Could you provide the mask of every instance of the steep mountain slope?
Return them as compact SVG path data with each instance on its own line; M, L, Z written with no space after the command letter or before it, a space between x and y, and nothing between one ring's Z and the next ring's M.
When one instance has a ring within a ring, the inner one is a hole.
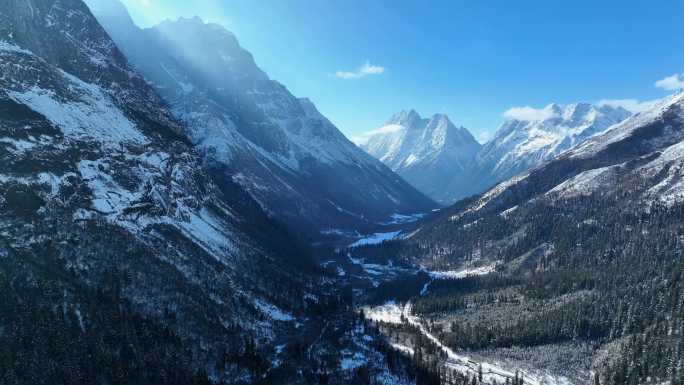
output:
M193 383L210 378L247 381L264 369L265 357L272 353L275 339L295 330L295 316L307 307L304 296L315 281L307 250L295 243L281 227L270 220L249 195L228 179L212 179L176 122L147 83L132 69L81 0L0 0L0 285L3 289L0 307L0 383L67 383Z
M576 103L565 106L551 104L544 108L534 120L526 120L510 119L501 126L492 140L485 144L478 156L478 161L484 180L479 184L485 189L500 181L508 179L543 163L592 136L631 116L630 112L620 107L598 106L587 103Z
M460 202L427 221L406 240L384 245L364 253L397 256L438 272L432 276L454 276L463 271L484 271L485 275L435 282L418 295L413 308L427 319L432 319L441 339L453 349L463 349L492 357L514 358L523 362L548 360L561 374L581 383L591 379L581 374L594 371L601 384L682 382L682 373L679 369L684 362L684 237L684 93L666 98L654 108L634 116L532 170L508 180L477 197Z
M414 186L436 201L447 204L469 195L479 192L470 182L475 176L475 157L481 146L464 127L456 127L444 114L438 114L429 119L423 119L414 110L401 112L392 117L384 126L377 130L360 145L364 150L384 163Z
M362 229L386 219L395 213L413 213L425 211L435 207L433 203L375 159L366 154L349 141L306 99L297 99L282 85L272 80L257 67L251 55L239 45L234 35L217 25L204 23L198 19L181 19L175 22L165 22L151 29L141 30L135 26L120 3L91 0L92 8L131 61L170 105L174 115L184 122L189 137L206 158L250 192L265 208L287 222L311 233L332 227Z
M603 188L620 189L622 180L643 178L645 182L643 186L646 190L635 190L629 201L637 204L648 203L645 207L654 203L653 196L665 200L672 197L668 194L651 195L663 187L675 188L678 178L670 174L678 159L676 155L681 142L684 138L684 129L682 125L682 94L677 94L665 99L648 111L640 113L591 138L557 157L544 166L513 178L497 186L482 196L476 204L477 211L501 205L507 208L532 200L541 193L548 194L549 199L556 197L556 193L563 192L560 197L570 197L577 193L588 195L599 191L602 195L610 195L611 191ZM598 183L609 174L613 174L615 178L605 183Z
M637 114L565 152L540 167L516 176L497 185L480 196L463 201L448 209L443 210L439 217L424 225L413 237L416 241L436 247L452 245L459 249L473 247L468 243L458 247L459 240L448 235L454 232L465 234L483 226L479 222L485 220L525 222L523 214L529 212L526 208L544 205L558 206L572 204L574 200L592 199L608 202L615 199L615 206L645 212L657 205L676 206L682 201L680 176L681 150L684 130L682 126L683 94L677 94L663 100L651 110ZM490 253L502 246L491 242L486 246L480 245L481 254L492 257L498 253ZM457 260L465 255L457 253L453 255ZM512 226L505 233L517 231ZM474 248L466 254L477 252Z

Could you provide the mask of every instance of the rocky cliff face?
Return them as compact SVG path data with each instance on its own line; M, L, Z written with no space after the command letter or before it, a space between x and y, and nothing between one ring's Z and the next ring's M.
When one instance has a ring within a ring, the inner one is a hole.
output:
M453 238L453 232L460 227L464 234L488 226L487 232L498 239L479 251L484 254L499 255L501 249L515 244L506 242L525 234L515 234L520 229L537 228L537 219L545 215L541 208L571 212L572 221L605 230L598 224L614 220L616 211L622 215L646 215L656 211L679 207L684 201L684 184L682 176L684 129L684 93L665 98L650 110L637 114L573 147L540 166L504 181L480 195L461 202L442 212L440 217L415 234L416 239L420 239L427 244L461 248L464 244ZM542 238L565 235L541 232ZM466 248L475 247L471 243Z
M167 350L159 354L159 365L178 372L179 380L191 378L197 369L206 369L213 378L236 378L250 373L233 363L213 366L224 357L240 357L247 344L267 356L270 342L292 327L297 314L305 309L304 294L312 281L306 249L300 247L262 211L257 203L229 178L213 178L214 172L205 166L180 125L147 82L130 67L118 48L80 0L1 0L0 9L0 280L6 300L2 306L29 306L19 318L0 318L1 329L20 332L24 317L45 317L54 321L39 328L47 339L65 335L62 329L74 330L74 340L82 341L78 348L100 358L111 356L119 342L134 350L132 361L144 362L145 349L154 349L154 343L143 338L131 340L112 338L112 346L92 343L110 332L124 336L144 330L165 338L157 342ZM4 335L21 354L36 354L36 344L15 345L20 337ZM40 366L41 360L63 359L62 353L51 351L21 364ZM120 355L110 359L144 377L145 367L130 368ZM96 362L72 357L81 372ZM101 366L103 377L116 368L114 364Z
M501 126L492 140L485 144L478 157L478 162L485 178L483 185L487 187L535 167L569 149L596 134L610 127L623 121L632 115L629 111L619 107L599 106L586 103L577 103L564 106L552 104L543 109L538 119L528 120L510 119Z
M215 170L228 176L246 189L267 210L279 218L311 234L330 228L368 228L396 213L415 213L432 209L434 204L382 164L359 149L344 137L334 125L319 113L311 101L294 97L284 86L270 79L255 63L251 54L242 48L233 34L214 24L207 24L196 18L163 23L150 29L140 30L131 21L123 7L92 1L92 8L131 61L168 103L174 116L182 121L192 142L208 161L216 165Z

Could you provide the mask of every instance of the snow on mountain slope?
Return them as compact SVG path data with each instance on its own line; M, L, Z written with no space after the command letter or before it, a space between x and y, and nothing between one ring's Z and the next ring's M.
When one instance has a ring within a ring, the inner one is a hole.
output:
M330 227L362 229L385 220L394 213L414 214L434 208L434 203L395 175L392 171L347 140L332 123L319 112L311 101L294 97L284 86L270 79L256 64L251 54L242 48L233 34L216 24L206 24L198 18L164 22L150 29L142 30L135 26L121 3L90 0L91 7L130 60L169 104L174 115L184 123L188 135L216 172L230 176L247 190L269 211L300 229L313 233Z
M139 145L147 144L145 137L136 129L134 125L114 104L101 88L95 85L84 82L73 76L63 73L65 85L73 92L76 98L72 101L58 100L52 91L35 86L23 92L9 91L8 96L15 101L25 105L44 116L68 136L101 141L105 146L120 146L127 141L134 142Z
M682 210L684 206L684 92L664 99L657 105L608 128L538 166L504 181L479 196L461 201L422 222L414 233L386 249L400 261L410 261L431 270L458 271L470 265L479 266L497 265L491 279L473 279L472 284L479 287L477 295L494 295L521 287L534 287L545 303L534 304L532 291L525 288L524 306L470 304L445 310L439 305L418 312L438 325L424 328L436 337L449 336L448 327L458 322L474 322L492 331L512 319L524 320L494 331L479 346L465 345L467 334L451 335L449 347L492 353L491 342L520 331L526 337L511 343L526 351L524 360L537 365L539 358L530 358L527 352L553 342L542 350L544 356L561 347L555 344L562 338L590 340L596 346L581 355L590 358L597 377L610 378L616 369L602 369L604 363L617 357L633 359L632 347L620 347L620 342L647 329L655 329L661 321L651 321L652 314L660 314L660 319L675 325L681 324L677 302L666 310L657 299L662 293L677 293L681 291L677 278L681 271L682 231ZM575 320L583 314L599 314L587 309L593 306L601 309L596 322L617 325L614 330L601 335L570 337L553 320L555 311L564 312L556 319ZM420 293L433 295L416 299L415 304L436 304L462 295L462 286L441 286L438 293L432 284L424 286ZM639 327L630 330L624 327L622 309L634 306L633 314L641 314L644 318ZM573 382L584 383L585 373L564 371L576 365L567 360L558 374ZM548 326L547 338L528 343L525 338ZM664 326L659 338L669 342L670 329ZM582 283L590 276L596 277L597 285L586 286ZM667 380L663 374L655 383ZM557 357L554 362L563 362L565 358ZM588 366L576 366L583 372ZM613 280L612 285L598 287Z
M667 148L659 157L652 162L643 166L640 170L645 176L654 178L660 176L661 180L647 191L645 195L669 205L684 202L684 143L681 142ZM661 177L662 173L666 173L665 177Z
M131 67L81 0L4 0L0 2L0 250L0 276L57 292L57 297L35 297L26 311L77 307L82 326L122 328L126 325L106 325L82 294L86 291L114 293L116 310L131 309L137 316L158 324L201 364L187 369L192 373L201 367L217 379L233 379L246 373L230 365L216 369L219 352L240 354L247 338L254 339L259 350L266 351L275 338L294 327L295 317L305 308L304 293L310 283L308 254L279 225L271 221L250 196L229 179L212 176L173 117L151 87ZM293 317L275 317L271 309L280 309ZM6 318L1 319L0 329L5 329Z
M482 184L486 186L511 177L539 165L613 125L622 122L632 114L623 108L604 105L599 106L586 103L576 103L565 106L551 104L539 111L539 117L535 120L528 120L510 119L502 125L492 140L484 145L483 149L478 155L478 161L486 179Z
M451 220L457 220L467 215L477 215L479 211L490 210L500 212L529 203L533 203L542 196L550 202L561 202L575 196L597 194L603 196L616 194L629 186L629 201L648 207L657 201L668 203L682 202L684 198L682 177L684 164L684 155L682 144L684 140L684 92L666 98L648 110L637 114L591 137L584 142L562 153L541 166L502 182L468 204L449 210Z
M437 114L429 119L423 119L414 110L397 113L382 127L366 135L360 146L367 152L380 160L414 186L432 198L442 203L449 203L476 192L468 181L473 178L474 160L481 146L464 127L456 127L445 114Z
M436 115L431 119L423 119L414 111L404 111L395 115L385 126L363 136L359 144L363 149L383 162L419 189L439 202L450 203L470 195L478 193L495 184L531 169L543 163L613 125L621 122L631 115L626 109L604 105L598 106L585 103L578 103L565 106L552 104L539 111L535 120L510 119L503 124L494 138L483 146L479 145L465 128L457 128L443 115Z
M678 93L664 98L660 101L654 104L652 108L637 114L632 118L623 123L606 130L602 132L591 140L585 142L569 151L570 157L580 157L585 158L594 155L600 151L604 150L612 144L626 139L644 126L650 125L657 121L665 119L667 114L672 114L676 105L682 101L682 94Z

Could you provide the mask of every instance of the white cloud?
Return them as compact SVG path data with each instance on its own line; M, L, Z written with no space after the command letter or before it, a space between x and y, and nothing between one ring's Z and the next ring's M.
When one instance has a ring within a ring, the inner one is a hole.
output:
M655 87L663 89L669 91L675 91L679 90L684 89L684 73L680 74L675 74L662 79L655 82Z
M600 106L621 107L633 113L637 113L645 111L655 106L660 100L640 101L636 99L606 99L600 100L597 104Z
M508 110L503 114L504 118L512 120L529 121L540 121L552 118L555 114L551 106L541 109L536 109L527 105L522 107L513 107Z
M334 74L337 78L346 79L357 79L365 77L371 75L379 75L384 73L386 69L381 66L372 65L368 60L354 71L338 71Z
M530 121L542 121L554 117L556 113L550 105L542 109L537 109L529 106L515 107L508 110L503 114L504 118L511 120ZM621 107L633 113L639 113L653 108L661 99L642 101L635 99L604 99L595 103L599 106Z
M489 131L482 131L477 134L477 139L480 144L484 144L486 143L493 138L494 135L493 132Z
M381 134L387 134L400 131L407 129L401 125L391 124L369 131L364 132L351 136L350 139L353 142L358 145L363 145L367 143L370 138L376 135Z

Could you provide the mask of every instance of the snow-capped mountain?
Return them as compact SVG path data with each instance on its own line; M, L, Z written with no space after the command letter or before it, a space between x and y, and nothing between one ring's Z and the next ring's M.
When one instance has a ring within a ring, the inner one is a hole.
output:
M134 25L123 6L117 1L89 0L92 9L129 59L169 104L173 114L183 122L188 135L216 172L226 174L246 189L268 210L278 217L299 228L313 232L328 228L362 228L387 219L393 214L422 212L434 208L434 203L398 177L388 168L355 146L327 119L317 110L311 101L294 97L284 86L270 79L256 64L251 54L242 48L233 34L216 24L207 24L196 18L164 22L152 28L143 30Z
M414 111L402 111L391 118L384 126L365 135L359 141L360 147L384 163L418 189L438 202L448 204L471 195L479 193L500 181L505 180L535 167L580 143L588 138L629 117L631 113L623 108L604 105L599 106L586 103L578 103L565 106L552 104L541 110L535 119L509 119L501 126L493 139L481 146L465 128L453 125L445 115L438 114L429 119L423 119Z
M591 364L594 383L608 383L635 362L659 363L659 369L643 373L636 369L627 375L637 383L666 383L673 368L683 363L682 332L672 337L684 322L681 308L684 237L684 92L666 98L650 109L630 117L532 169L502 182L479 196L466 199L440 211L399 242L375 251L377 255L393 255L393 263L411 261L431 273L424 287L415 287L417 302L432 303L433 307L413 313L415 317L423 317L441 331L433 340L454 341L451 346L465 350L469 346L462 343L480 333L450 333L447 329L457 320L465 323L474 320L485 336L470 348L485 356L496 350L496 341L507 340L498 347L507 356L510 346L524 353L530 368L539 363L539 356L528 352L540 352L559 365L562 381L533 380L528 383L588 383L587 363L578 364L570 340L593 345L579 354ZM508 293L514 301L503 299L481 304L444 304L464 294L468 298L480 298ZM430 290L442 275L466 274L464 281ZM409 302L400 313L405 318L412 316ZM644 329L652 332L635 344L625 342L644 336ZM554 369L544 367L544 372L553 373ZM662 361L663 351L670 360Z
M481 147L466 128L455 126L445 114L437 114L428 119L423 119L415 110L398 112L382 127L372 132L359 143L364 150L384 163L414 186L438 202L447 204L464 197L477 192L469 182L474 176L475 158Z
M510 119L503 123L492 140L485 144L478 156L478 161L483 179L479 185L485 188L535 167L607 128L623 121L632 114L623 108L604 105L599 106L587 103L576 103L565 106L551 104L540 111L537 118L531 120L519 119Z
M170 376L183 383L198 383L191 379L199 369L217 379L250 378L246 368L232 363L249 343L253 352L260 352L285 330L293 330L296 315L306 307L304 298L313 270L305 249L290 239L281 226L271 221L250 196L228 178L213 178L175 120L151 87L135 72L81 0L5 0L0 2L0 285L3 289L2 309L22 308L14 317L0 317L3 345L9 345L19 359L10 372L0 369L8 383L34 383L44 376L64 375L63 379L109 383L108 378L155 383L171 383L155 379ZM36 380L11 380L26 372L35 372ZM21 339L26 328L35 340Z
M564 152L540 166L522 173L500 183L478 197L443 212L444 226L448 222L458 222L462 219L497 214L507 218L513 212L520 213L523 209L541 204L564 205L571 203L573 199L579 200L591 198L610 202L614 205L627 206L638 211L648 212L651 207L659 205L672 206L684 203L684 93L678 93L665 98L648 110L636 114Z

